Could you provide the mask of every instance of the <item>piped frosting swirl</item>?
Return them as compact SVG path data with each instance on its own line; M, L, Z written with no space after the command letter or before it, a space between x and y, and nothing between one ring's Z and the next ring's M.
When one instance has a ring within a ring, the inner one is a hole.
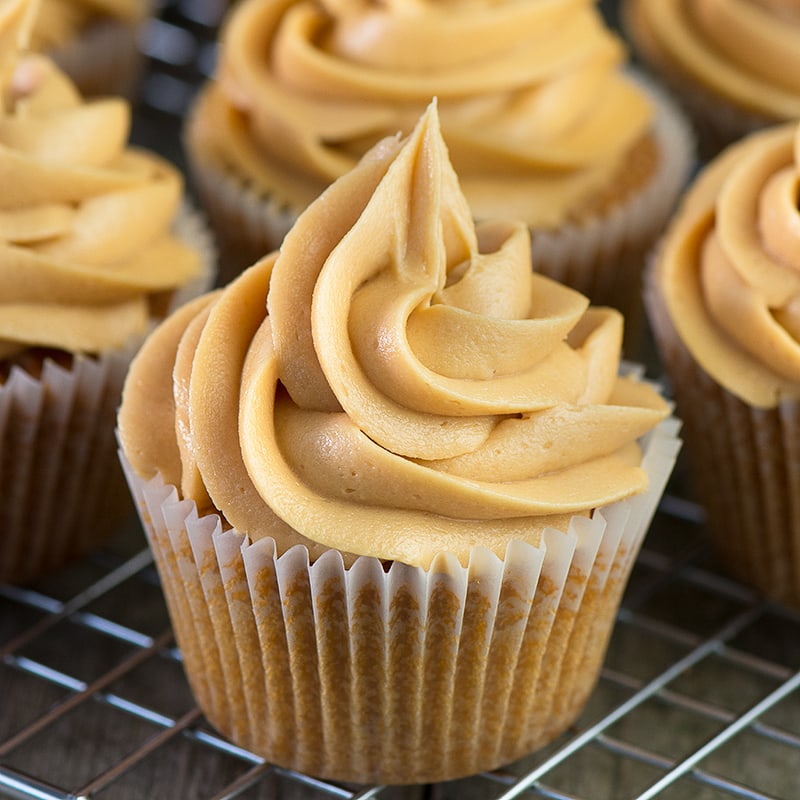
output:
M350 170L369 147L387 135L409 132L433 96L438 97L442 128L469 204L477 218L505 217L554 228L570 220L587 197L607 189L633 147L646 135L652 118L651 104L639 87L622 74L623 47L604 25L591 0L556 0L496 2L489 0L453 0L445 3L428 0L246 0L234 9L222 36L217 80L204 95L196 113L194 136L200 150L253 182L255 187L301 210L336 178Z
M183 182L177 170L158 156L126 146L130 127L130 107L123 99L111 98L84 102L68 78L43 56L21 55L28 39L32 5L24 0L13 0L0 12L0 92L0 173L3 177L0 215L0 358L37 345L76 352L98 353L122 346L132 337L145 334L156 298L188 282L200 269L200 253L171 233L182 198Z
M753 135L724 151L695 182L666 238L658 261L657 282L678 335L704 369L728 390L755 407L775 407L781 400L800 397L800 184L800 128L794 122Z
M631 0L632 20L644 35L646 48L693 80L746 109L767 115L776 121L800 118L800 7L795 0Z
M669 413L665 404L650 386L618 376L622 318L614 309L589 308L585 297L531 271L528 227L523 223L473 223L441 136L436 107L431 105L407 140L385 139L302 214L277 253L256 264L218 294L207 296L166 322L145 345L131 369L119 417L125 453L138 473L147 477L158 470L204 510L220 509L228 523L255 539L274 535L281 550L301 541L316 556L326 548L426 566L438 552L452 552L464 561L476 544L502 555L511 538L538 543L543 529L641 491L647 485L636 440Z

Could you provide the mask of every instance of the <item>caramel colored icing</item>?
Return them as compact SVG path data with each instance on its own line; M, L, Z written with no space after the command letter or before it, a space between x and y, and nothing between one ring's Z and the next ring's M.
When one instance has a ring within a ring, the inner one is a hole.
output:
M621 44L605 27L591 0L514 0L498 3L487 0L400 0L382 3L365 0L247 0L236 7L222 35L218 78L202 96L190 134L200 154L248 178L261 193L272 194L300 211L336 178L351 169L368 148L385 136L409 132L433 96L438 97L442 128L469 204L478 218L513 218L541 227L561 226L585 199L608 187L622 170L627 155L646 136L653 110L641 90L620 72L624 54Z
M32 34L31 43L32 49L38 52L48 52L68 43L94 22L107 19L133 24L140 22L144 17L148 4L148 0L39 0L40 8Z
M590 308L583 295L532 272L528 227L523 223L473 223L441 135L436 108L432 104L406 141L393 137L380 143L301 215L279 251L256 264L218 294L202 298L165 322L145 345L129 373L119 420L124 449L136 472L146 478L158 471L205 511L220 509L228 523L252 537L275 536L281 550L300 541L316 556L326 548L426 566L437 552L450 551L465 561L472 546L483 545L502 557L511 538L537 543L545 526L565 527L569 519L638 492L647 486L636 440L665 416L668 408L651 387L618 375L623 319L612 309Z
M667 66L671 65L693 80L742 107L780 120L800 118L800 7L795 0L630 0L633 29L642 37L645 49Z
M798 207L800 176L800 127L795 122L754 135L729 148L705 170L687 196L663 244L655 276L678 334L703 369L725 388L754 407L773 407L783 399L800 397L800 214Z
M31 346L96 353L123 346L132 337L145 334L153 305L163 294L187 283L200 269L200 255L171 232L183 194L182 178L173 167L153 154L126 147L130 124L130 108L121 98L83 102L71 82L43 56L17 56L30 20L28 2L15 0L0 15L0 73L3 104L0 108L0 173L3 177L0 213L0 357L8 357Z

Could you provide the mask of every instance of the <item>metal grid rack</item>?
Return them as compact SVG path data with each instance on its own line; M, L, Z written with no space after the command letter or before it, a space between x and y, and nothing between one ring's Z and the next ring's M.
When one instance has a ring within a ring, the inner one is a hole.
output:
M796 800L800 791L800 614L771 604L728 577L716 565L703 526L702 513L682 489L680 465L635 567L619 616L600 681L576 727L543 750L503 770L445 784L408 787L353 787L322 781L271 766L216 734L194 703L184 677L154 567L138 524L133 521L106 547L35 586L23 589L0 585L0 796L45 800L179 798L315 800L321 798L440 800L507 800L518 797L557 800L721 800ZM180 124L200 76L208 74L214 61L214 33L227 0L168 0L142 40L149 64L137 106L134 137L183 165L179 141Z

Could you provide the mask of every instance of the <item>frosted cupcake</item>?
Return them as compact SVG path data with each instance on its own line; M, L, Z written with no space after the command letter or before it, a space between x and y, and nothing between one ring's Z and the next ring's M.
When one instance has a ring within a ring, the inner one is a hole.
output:
M150 0L38 0L39 9L31 40L31 49L53 58L75 83L82 95L120 95L133 98L143 66L143 57L138 45L138 39L151 5Z
M188 125L186 140L198 188L216 226L233 271L278 246L295 217L334 179L350 169L374 142L399 130L408 133L433 96L438 98L443 130L465 194L477 219L510 218L527 221L532 231L534 260L541 272L579 289L594 302L611 304L626 311L639 307L641 255L660 231L691 165L691 147L684 121L666 99L623 72L625 54L621 43L604 25L591 0L563 0L559 2L417 2L336 4L246 0L234 9L222 33L217 76L202 92Z
M623 15L625 26L640 55L674 90L689 112L697 128L703 157L712 157L726 145L759 128L800 118L800 7L795 0L626 0Z
M800 216L797 205L797 186L800 179L800 129L793 123L754 134L726 150L704 171L689 192L659 251L648 293L648 306L660 349L673 383L698 490L707 510L709 527L723 560L736 575L776 599L800 606L800 513L797 502L800 479L800 405Z
M126 147L131 110L120 98L83 102L72 83L45 57L20 55L16 43L26 41L32 4L17 0L0 11L0 171L4 177L0 211L0 487L0 581L27 581L96 543L118 523L121 509L131 513L115 452L114 424L124 373L134 349L163 312L207 288L212 268L208 235L193 215L181 210L183 181L175 169L155 155Z
M575 720L596 680L622 589L676 454L675 425L657 391L633 377L618 377L622 322L617 310L591 307L582 295L532 271L526 223L491 222L475 227L450 162L433 105L407 139L385 139L302 213L280 248L226 286L173 314L150 338L130 368L118 421L129 483L154 550L190 683L210 722L241 745L282 766L344 781L406 783L446 780L511 761L551 740Z

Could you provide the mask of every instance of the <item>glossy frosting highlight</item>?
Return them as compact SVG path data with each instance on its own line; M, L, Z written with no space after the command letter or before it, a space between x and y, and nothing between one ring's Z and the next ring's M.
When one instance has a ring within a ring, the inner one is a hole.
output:
M465 563L471 549L480 544L502 557L510 539L538 543L545 526L565 527L569 519L645 489L637 440L668 414L667 406L652 388L618 374L623 319L614 309L590 308L582 295L532 272L528 229L524 223L486 223L475 227L442 138L435 104L428 109L408 139L385 139L301 215L279 251L252 267L217 295L209 296L167 321L148 341L132 367L119 420L126 455L140 476L159 472L206 511L220 509L228 523L255 539L274 535L281 551L300 541L316 556L326 548L424 566L439 552L452 552ZM164 432L161 442L151 437L155 426Z

